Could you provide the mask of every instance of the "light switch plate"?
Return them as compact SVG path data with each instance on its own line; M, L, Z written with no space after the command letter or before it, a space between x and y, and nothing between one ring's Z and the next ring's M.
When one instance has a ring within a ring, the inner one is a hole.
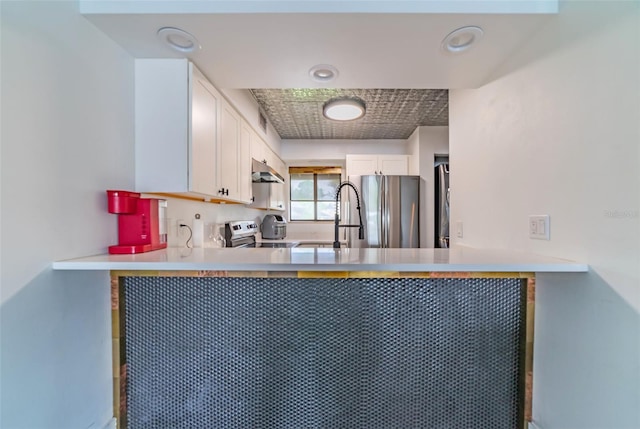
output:
M550 219L549 215L530 215L528 224L529 230L529 236L531 239L550 240Z
M463 238L463 222L461 221L457 221L456 224L456 234L458 238Z

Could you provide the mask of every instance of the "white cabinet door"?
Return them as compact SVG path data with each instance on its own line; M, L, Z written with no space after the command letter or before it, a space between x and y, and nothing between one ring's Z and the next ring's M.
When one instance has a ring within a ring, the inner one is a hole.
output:
M220 127L219 156L219 188L218 192L221 197L235 200L240 199L239 180L239 151L240 129L240 118L231 105L224 101L221 104Z
M252 128L251 133L251 138L250 147L251 157L257 161L262 162L266 160L265 155L265 148L266 144Z
M378 168L379 174L388 175L408 175L409 162L408 155L378 155Z
M378 159L377 155L346 155L346 168L348 176L354 176L369 175L378 174Z
M275 169L276 160L277 158L275 154L269 146L265 143L264 148L264 157L266 161L267 165Z
M221 98L218 92L191 63L182 59L136 59L135 64L135 162L136 190L140 192L159 192L192 194L196 196L216 195L217 181L217 164L218 104Z
M271 184L267 183L252 183L252 192L253 202L248 207L259 209L267 209L270 207L271 189Z
M284 186L286 186L286 165L273 151L256 132L251 129L249 133L250 137L250 148L251 158L261 162L265 162L285 178L285 184L273 183L253 183L251 189L253 202L249 206L253 208L284 211L285 205L285 197Z
M251 208L272 210L285 211L285 188L286 184L274 183L253 183L252 187L254 200L250 205Z
M277 183L271 183L271 192L269 206L270 209L275 210L284 211L285 207L284 194L284 188L285 184Z
M276 157L276 161L274 167L278 173L286 179L288 176L288 171L285 162L283 161L278 157Z
M394 175L408 175L409 155L373 155L346 155L346 168L348 176L375 175L375 174Z
M252 189L251 168L252 159L250 151L251 137L251 127L242 119L240 129L239 166L238 170L239 176L239 190L240 200L248 202L252 200Z
M217 155L216 151L217 143L217 112L220 99L218 94L212 90L211 86L196 70L193 74L191 102L191 140L189 157L190 161L189 178L189 191L207 195L216 195L218 186L217 167Z

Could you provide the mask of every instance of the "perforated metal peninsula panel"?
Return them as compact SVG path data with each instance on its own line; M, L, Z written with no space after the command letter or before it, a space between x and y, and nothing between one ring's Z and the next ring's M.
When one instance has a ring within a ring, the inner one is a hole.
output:
M283 429L409 429L413 428L480 429L516 428L522 420L521 351L525 327L523 281L516 279L305 279L132 277L123 279L125 286L128 384L127 389L128 427L132 429L205 428L243 429L254 428Z

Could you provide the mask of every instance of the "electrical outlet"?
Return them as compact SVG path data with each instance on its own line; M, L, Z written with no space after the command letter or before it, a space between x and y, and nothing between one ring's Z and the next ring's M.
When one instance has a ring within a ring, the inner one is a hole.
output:
M531 239L550 240L550 219L549 215L530 215L528 225L529 232L529 236Z
M179 226L182 225L187 225L187 224L184 219L179 219L177 220L176 221L176 236L179 237L186 237L188 232L187 228Z

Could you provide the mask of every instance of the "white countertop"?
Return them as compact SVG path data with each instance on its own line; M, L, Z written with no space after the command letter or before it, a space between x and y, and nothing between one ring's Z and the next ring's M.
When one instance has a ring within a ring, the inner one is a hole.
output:
M467 248L447 249L398 249L344 248L340 249L326 248L227 248L223 249L201 248L194 249L180 248L170 248L162 250L133 255L100 255L55 262L51 266L56 270L122 270L249 271L392 271L415 272L588 272L587 264L532 254L503 250L483 250Z
M298 243L305 244L303 243L325 244L331 244L335 241L332 239L302 239L290 238L288 237L283 239L262 239L260 238L256 239L256 242L261 243ZM340 243L347 243L347 240L340 239Z

